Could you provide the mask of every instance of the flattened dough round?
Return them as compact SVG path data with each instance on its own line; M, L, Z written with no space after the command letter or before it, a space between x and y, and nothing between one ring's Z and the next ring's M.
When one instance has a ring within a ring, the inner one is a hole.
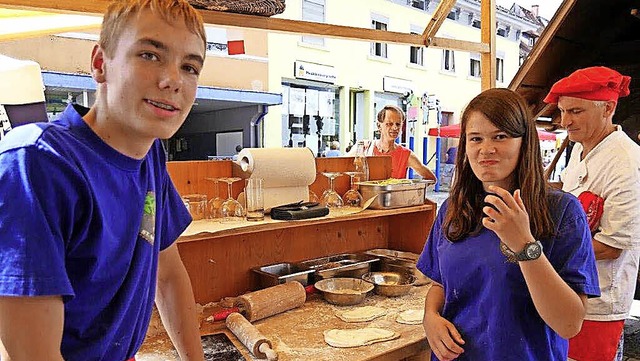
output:
M422 323L424 316L424 309L411 309L399 313L396 319L398 323L414 325Z
M374 306L363 306L354 308L348 311L338 312L336 314L337 317L346 322L363 322L370 321L387 313L387 310L383 308Z
M344 330L333 329L324 331L324 336L325 342L331 346L340 348L357 347L390 340L400 337L400 334L396 333L393 331L385 329L366 327L368 328Z

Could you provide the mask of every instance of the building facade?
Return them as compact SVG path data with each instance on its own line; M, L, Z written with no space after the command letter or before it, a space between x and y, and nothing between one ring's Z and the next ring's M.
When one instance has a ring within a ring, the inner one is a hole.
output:
M399 105L409 116L400 141L413 148L426 164L435 152L435 141L430 144L426 133L430 127L458 122L461 111L469 100L480 92L480 54L476 53L349 40L271 33L268 37L269 71L269 91L283 94L283 104L272 107L264 122L264 145L268 147L293 146L307 146L320 155L332 140L340 141L342 151L355 139L372 139L376 137L375 117L378 111L387 104ZM287 0L287 10L277 17L408 33L422 34L439 1L385 0ZM535 29L537 25L505 8L499 7L497 11L497 86L506 87L519 67L520 39L523 33ZM480 0L459 0L438 32L437 37L480 42Z

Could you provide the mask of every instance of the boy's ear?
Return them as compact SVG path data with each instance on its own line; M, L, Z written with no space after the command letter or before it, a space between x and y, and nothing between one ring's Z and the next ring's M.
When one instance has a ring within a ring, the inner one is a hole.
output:
M103 83L105 80L106 69L105 62L105 55L103 50L100 45L96 44L92 50L91 63L91 73L94 80L98 83Z

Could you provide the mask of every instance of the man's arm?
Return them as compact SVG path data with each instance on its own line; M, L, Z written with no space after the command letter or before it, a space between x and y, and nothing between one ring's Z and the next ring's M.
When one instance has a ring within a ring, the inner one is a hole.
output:
M64 316L64 306L60 296L23 297L10 297L2 296L0 300L0 358L4 361L30 361L34 360L51 361L63 361L60 350L63 332Z
M191 284L185 268L180 258L176 244L175 243L168 248L160 252L158 274L157 289L155 301L164 326L177 350L181 360L186 361L205 361L200 337L199 326Z
M595 255L596 260L612 259L616 259L621 255L622 250L614 247L609 246L594 239L592 239L592 243Z
M412 151L410 154L407 165L416 171L423 179L436 181L436 178L432 171L425 166L418 158L416 154Z

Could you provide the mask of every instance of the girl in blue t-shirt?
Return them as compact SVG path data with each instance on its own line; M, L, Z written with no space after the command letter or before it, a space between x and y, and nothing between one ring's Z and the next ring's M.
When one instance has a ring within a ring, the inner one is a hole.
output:
M426 296L424 326L434 360L567 360L567 339L578 333L582 324L587 297L600 296L589 227L582 208L576 198L566 193L551 189L544 178L538 135L526 103L522 97L509 89L490 89L475 97L462 114L460 141L456 161L456 174L449 198L440 209L418 263L418 268L435 282Z

